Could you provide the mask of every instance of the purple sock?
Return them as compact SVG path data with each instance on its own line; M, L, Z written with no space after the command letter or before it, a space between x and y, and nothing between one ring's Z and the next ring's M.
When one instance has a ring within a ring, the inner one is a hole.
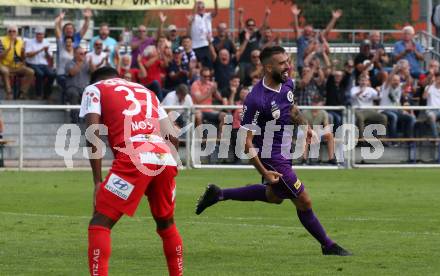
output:
M266 186L262 184L255 184L253 185L245 186L243 187L226 189L222 189L222 194L219 199L222 200L227 200L250 201L262 201L267 202L266 193Z
M303 211L297 210L297 214L299 218L299 219L303 225L312 236L317 240L318 240L321 245L325 247L330 247L330 246L335 243L327 236L325 231L323 227L320 223L318 219L313 212L312 209L308 209L310 210Z

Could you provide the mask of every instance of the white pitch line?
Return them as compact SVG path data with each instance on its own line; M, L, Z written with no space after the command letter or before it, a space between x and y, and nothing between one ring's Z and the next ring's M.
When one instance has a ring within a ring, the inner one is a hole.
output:
M191 220L187 221L181 221L177 224L197 224L220 225L236 226L249 227L270 228L279 229L290 229L303 230L303 227L287 226L278 225L272 224L259 224L239 223L217 222L210 222L202 221ZM4 212L0 211L0 214L5 215L17 216L38 217L58 218L69 219L90 219L90 216L70 216L66 215L46 214L21 213L9 212ZM414 235L427 236L432 235L436 236L440 236L440 232L430 232L428 231L424 232L402 231L398 231L390 230L392 231L378 230L371 231L367 230L361 230L365 232L370 232L388 234ZM145 219L151 219L152 217L141 216L141 217L130 218L139 221ZM238 217L238 219L243 220L247 218ZM363 220L368 219L366 218L362 218ZM207 216L203 218L208 218Z

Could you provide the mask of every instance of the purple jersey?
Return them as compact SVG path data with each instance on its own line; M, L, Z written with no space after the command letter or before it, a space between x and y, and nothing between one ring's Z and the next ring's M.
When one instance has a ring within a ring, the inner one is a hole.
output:
M284 142L289 144L283 145L284 125L292 125L291 120L290 111L291 107L294 103L294 96L293 92L295 88L294 81L290 79L282 85L280 91L273 90L265 85L264 79L255 85L244 101L243 110L243 118L241 123L242 127L251 130L259 129L260 133L254 134L253 143L258 150L258 154L261 159L271 159L274 161L280 161L287 160L281 154L281 148L285 146L291 147L291 139L284 139ZM268 124L274 125L274 132L268 131L265 134L266 126ZM265 154L271 142L272 144L269 155ZM285 135L290 134L287 130Z

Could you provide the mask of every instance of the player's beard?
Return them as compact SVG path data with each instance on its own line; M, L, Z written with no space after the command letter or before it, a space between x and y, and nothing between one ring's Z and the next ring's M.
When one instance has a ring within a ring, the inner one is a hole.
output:
M278 83L285 83L288 79L288 70L286 70L282 72L275 72L277 71L272 72L272 79Z

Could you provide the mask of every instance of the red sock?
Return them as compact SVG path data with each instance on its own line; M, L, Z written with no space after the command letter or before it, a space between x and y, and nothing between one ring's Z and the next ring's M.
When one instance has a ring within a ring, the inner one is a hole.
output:
M108 276L108 266L109 260L111 253L111 244L110 229L102 226L92 225L94 226L89 226L88 231L89 245L88 252L89 266L90 276Z
M163 248L167 261L168 270L170 276L179 276L183 275L183 245L182 240L174 223L173 225L163 230L157 230L158 233L162 239L163 243Z

